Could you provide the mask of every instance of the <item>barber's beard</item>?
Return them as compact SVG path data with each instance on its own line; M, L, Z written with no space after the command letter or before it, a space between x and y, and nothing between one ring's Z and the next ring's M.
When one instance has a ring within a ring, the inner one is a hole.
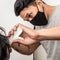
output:
M29 22L35 26L41 26L49 24L48 23L48 22L44 13L45 12L37 12L36 16Z

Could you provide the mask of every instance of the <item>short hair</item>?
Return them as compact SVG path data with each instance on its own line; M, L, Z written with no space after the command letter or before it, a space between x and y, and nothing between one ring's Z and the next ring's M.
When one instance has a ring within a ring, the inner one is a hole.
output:
M32 2L36 1L34 0L16 0L14 6L14 11L16 16L18 16L22 10Z
M0 34L0 60L6 60L6 58L10 57L8 56L7 55L7 49L8 47L8 51L10 46L8 38L1 33ZM0 29L1 30L4 32L5 32L1 26Z

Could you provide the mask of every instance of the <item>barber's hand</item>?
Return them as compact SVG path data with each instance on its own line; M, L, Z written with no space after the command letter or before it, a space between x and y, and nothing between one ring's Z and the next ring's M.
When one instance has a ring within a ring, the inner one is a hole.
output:
M8 36L10 36L14 34L14 32L18 29L16 28L20 28L18 27L22 28L23 32L21 35L22 38L23 36L23 39L16 39L12 42L22 43L21 44L29 45L39 42L36 40L38 36L38 32L37 34L36 30L31 29L21 24L17 24L17 26L16 24L10 32L9 32Z

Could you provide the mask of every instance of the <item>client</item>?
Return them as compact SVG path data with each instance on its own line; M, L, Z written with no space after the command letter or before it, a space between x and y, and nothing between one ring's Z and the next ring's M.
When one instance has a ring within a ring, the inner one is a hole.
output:
M0 60L9 60L11 49L8 38L7 39L6 34L4 28L0 27Z

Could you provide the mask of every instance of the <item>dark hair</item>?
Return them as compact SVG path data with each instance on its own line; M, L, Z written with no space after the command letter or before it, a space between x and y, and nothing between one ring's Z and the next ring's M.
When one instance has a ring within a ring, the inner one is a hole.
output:
M6 60L6 58L10 57L8 56L7 55L7 48L8 50L9 51L10 46L8 38L1 33L0 34L0 60ZM3 28L1 26L0 29L1 30L4 32L5 32Z
M16 0L15 4L14 5L14 11L17 17L19 15L22 10L32 2L36 1L34 0Z

